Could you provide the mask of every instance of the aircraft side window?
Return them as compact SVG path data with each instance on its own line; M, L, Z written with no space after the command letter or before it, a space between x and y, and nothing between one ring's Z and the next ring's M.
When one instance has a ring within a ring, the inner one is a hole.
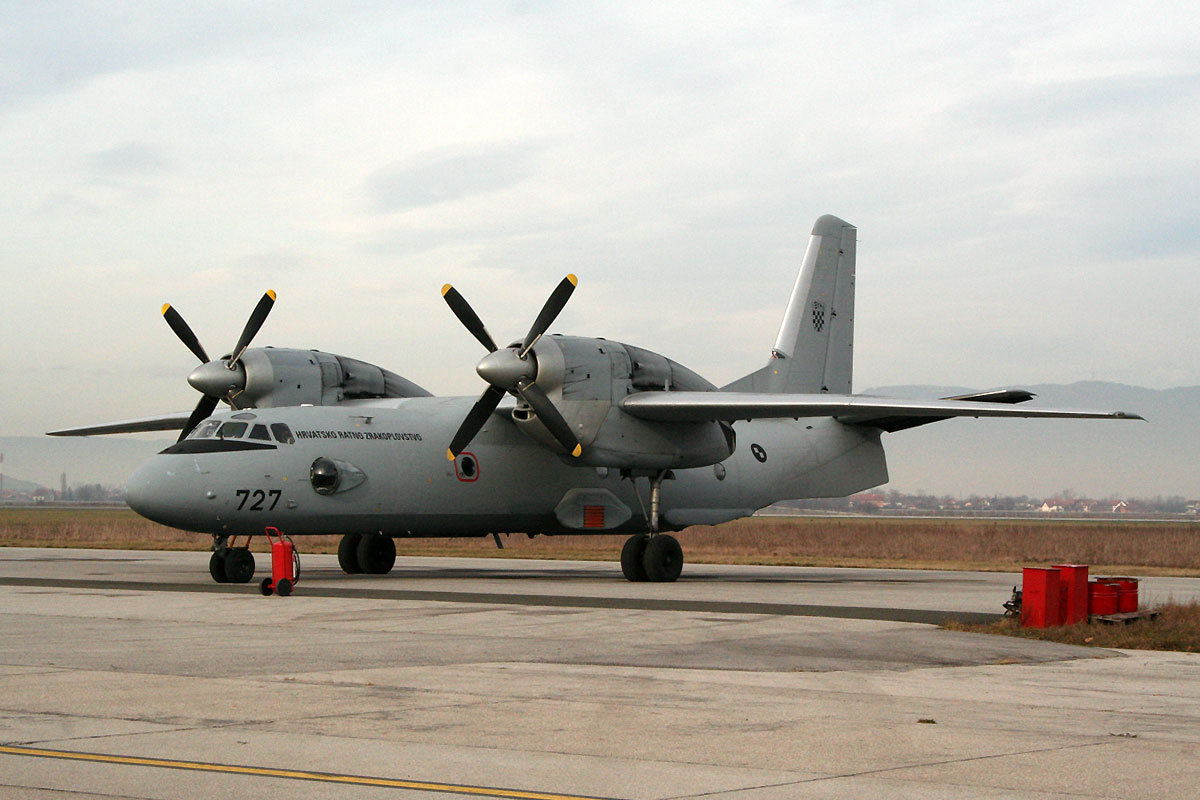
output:
M271 430L276 440L281 443L288 444L293 444L295 440L292 433L287 425L282 423L276 423L271 425Z
M217 433L218 438L224 439L241 438L245 433L249 423L228 421L222 424Z
M220 421L213 420L202 424L196 428L192 435L192 438L211 438L220 426Z
M265 425L261 424L255 424L250 431L249 438L259 440L270 441L271 438Z

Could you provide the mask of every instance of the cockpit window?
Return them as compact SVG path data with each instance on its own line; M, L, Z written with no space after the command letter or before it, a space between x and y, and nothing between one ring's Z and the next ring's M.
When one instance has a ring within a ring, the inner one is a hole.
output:
M221 424L219 420L210 420L198 426L192 433L189 438L209 438L213 436Z
M295 441L294 437L288 426L282 423L276 423L271 425L271 431L278 442L285 444L293 444Z
M249 423L229 421L222 424L217 432L217 437L223 439L241 438L245 433Z
M251 430L248 438L257 440L270 441L271 438L265 425L261 424L254 424Z

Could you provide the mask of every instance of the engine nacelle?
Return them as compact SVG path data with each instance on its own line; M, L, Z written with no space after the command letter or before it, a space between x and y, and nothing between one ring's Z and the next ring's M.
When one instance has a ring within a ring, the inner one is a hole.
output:
M628 395L642 391L716 391L716 387L695 372L659 354L611 340L553 335L544 337L532 348L538 364L537 385L546 391L584 448L580 458L571 462L603 467L659 470L709 466L730 457L736 446L732 427L720 422L670 423L638 419L622 411L617 404ZM550 448L561 449L529 407L521 402L513 411L513 419L519 429Z
M249 349L243 354L240 367L245 369L245 389L233 398L239 408L256 407L261 408L303 405L332 405L351 399L432 396L429 392L401 376L365 362L320 351L265 347Z

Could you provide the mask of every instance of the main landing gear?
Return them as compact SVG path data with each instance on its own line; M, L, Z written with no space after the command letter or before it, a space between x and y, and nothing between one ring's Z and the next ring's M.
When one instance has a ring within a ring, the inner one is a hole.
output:
M658 531L661 482L672 475L669 471L661 471L651 477L651 504L649 517L650 529L649 534L636 534L630 537L622 548L621 563L623 577L632 582L674 582L680 576L684 560L682 547L673 536Z
M249 537L243 547L232 546L237 537L232 538L220 535L214 535L213 549L209 564L210 575L217 583L247 583L253 578L255 567L255 559L249 548Z
M392 537L381 533L371 534L350 533L343 536L338 549L338 559L340 567L348 574L386 574L393 568L396 557L396 548Z

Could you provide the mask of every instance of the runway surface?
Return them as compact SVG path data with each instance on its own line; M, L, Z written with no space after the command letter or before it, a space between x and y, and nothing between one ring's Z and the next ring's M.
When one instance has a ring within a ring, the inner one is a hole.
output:
M907 620L998 612L1017 577L1003 574L688 565L677 584L628 584L614 564L476 559L402 559L389 576L345 576L332 556L305 556L301 582L292 598L262 598L255 587L212 584L205 554L8 548L0 551L0 795L17 798L214 796L627 798L956 797L1192 797L1200 776L1200 657L1184 654L1101 651L999 637L953 633ZM1200 596L1200 579L1150 579L1142 593L1179 599Z

